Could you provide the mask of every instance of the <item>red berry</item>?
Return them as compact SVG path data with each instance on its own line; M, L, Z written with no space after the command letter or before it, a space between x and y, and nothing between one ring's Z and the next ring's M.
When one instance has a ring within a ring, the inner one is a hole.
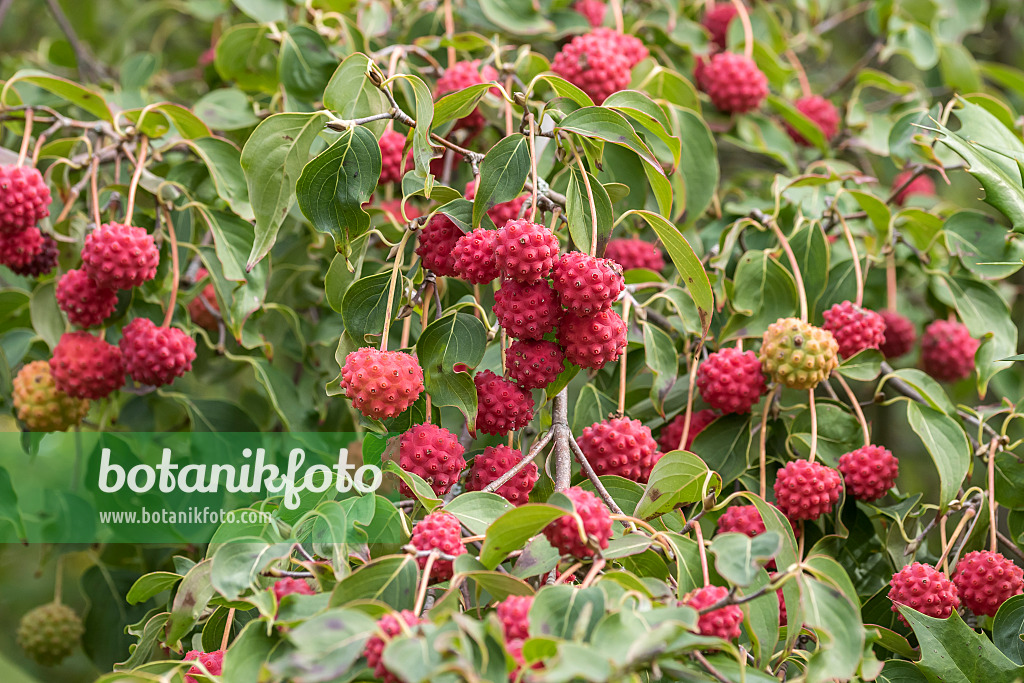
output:
M500 325L509 336L520 339L540 339L546 334L554 330L561 315L561 310L556 301L556 293L546 281L528 284L506 279L495 293L495 304L493 310Z
M467 480L466 490L480 491L510 470L523 459L521 451L501 445L484 448L483 452L475 457ZM531 492L539 477L537 465L531 461L494 492L517 506L527 503Z
M737 605L728 605L699 616L698 628L701 635L717 637L727 640L731 640L740 636L743 617L742 609ZM699 611L705 608L716 604L728 596L729 592L726 588L718 586L706 586L692 592L683 599L682 603Z
M573 5L573 9L585 17L592 28L600 27L603 23L607 7L603 0L577 0Z
M198 661L204 668L194 665L187 671L184 677L185 683L197 683L197 679L192 675L202 676L204 681L209 680L207 675L219 676L223 674L223 664L224 650L219 650L208 653L204 653L197 650L192 650L187 653L183 661Z
M660 250L653 244L636 237L633 238L623 238L610 240L606 246L604 257L619 264L625 270L644 268L659 273L665 266L664 260Z
M38 277L49 273L56 267L59 257L59 250L56 240L48 234L41 234L42 242L41 246L34 256L25 263L20 258L17 263L4 264L17 275L33 277ZM31 234L28 239L32 239Z
M513 200L496 204L487 209L486 213L492 220L498 228L502 227L510 220L518 218L522 207L528 197L527 195L522 195ZM467 200L471 200L475 199L477 184L477 180L472 180L466 184L464 196Z
M534 284L547 277L559 255L559 243L557 237L545 226L522 219L508 221L498 232L495 248L495 261L499 270L505 277L526 284Z
M0 264L4 265L16 272L30 268L43 251L45 242L42 234L38 228L33 227L17 232L0 232Z
M742 505L729 507L719 518L717 522L717 533L727 533L732 532L744 534L749 537L754 537L766 532L766 528L757 506L752 505Z
M395 417L403 412L416 401L424 388L423 372L413 355L397 351L383 351L367 347L349 353L342 368L341 384L347 396L363 415L377 420Z
M373 669L374 677L383 683L399 683L399 679L384 666L383 659L383 651L388 642L403 632L403 626L412 628L424 622L415 615L411 610L403 610L397 615L389 613L377 621L377 633L368 640L363 652L369 668Z
M65 313L72 324L84 328L99 326L112 314L118 303L116 290L100 288L83 270L74 269L66 272L59 281L56 290L56 297L59 307Z
M785 465L778 471L774 487L776 498L776 506L791 520L814 520L832 510L839 498L842 487L842 479L839 472L817 462L813 463L806 460L796 460Z
M890 311L881 311L881 315L885 324L885 328L882 342L878 347L887 359L899 357L907 353L912 349L916 339L916 331L914 325L906 318L898 313Z
M546 387L560 375L564 368L564 353L558 344L544 340L519 340L513 342L506 350L506 374L523 389L537 389Z
M708 30L713 44L719 49L724 49L727 44L727 34L729 25L739 12L731 2L722 2L712 4L705 13L701 23Z
M592 317L581 317L568 310L563 314L558 331L558 339L565 351L566 357L569 361L584 368L599 369L608 363L617 360L624 351L627 343L627 332L625 323L614 310L609 309L600 312Z
M848 358L865 349L878 348L884 339L885 321L879 314L859 306L849 301L844 301L823 312L824 323L823 328L832 333L839 346L839 354Z
M608 35L596 29L590 33L576 36L556 54L551 64L552 71L581 89L596 103L600 104L612 93L625 89L630 83L632 64L621 49L617 41L610 40Z
M748 413L767 389L760 361L753 351L741 351L733 347L727 347L709 355L699 366L696 382L703 400L714 408L726 413Z
M952 580L964 605L978 615L994 616L1002 604L1011 597L1024 592L1024 571L1010 560L998 552L986 551L972 551L963 556L957 564L953 572Z
M838 132L840 117L835 107L829 100L817 95L812 95L799 98L795 103L795 108L813 122L822 132L827 140L831 140ZM786 124L787 134L798 144L804 146L811 146L810 142L801 135L790 125Z
M414 526L410 543L418 551L438 550L445 555L457 556L467 552L461 540L461 524L458 518L452 514L444 511L437 511L427 515ZM453 574L452 560L447 560L436 558L431 568L430 577L436 581L444 581L451 578ZM429 558L425 556L416 558L420 568L424 569Z
M453 269L457 276L473 284L482 284L487 283L497 278L499 274L495 263L495 252L494 248L497 235L496 231L478 228L458 239L451 253L454 259Z
M613 474L638 482L647 482L658 453L658 446L651 434L650 429L638 420L622 417L599 422L583 429L579 442L580 448L598 475Z
M453 250L457 242L465 234L447 215L436 213L419 232L419 244L415 251L420 257L424 268L433 272L437 275L448 276L455 276Z
M195 359L195 340L183 331L177 328L159 327L150 320L143 318L135 318L122 331L122 337L119 344L126 371L133 379L141 384L152 386L160 386L172 383L177 378L182 376L192 368L192 363Z
M676 417L673 421L663 426L658 441L660 449L665 452L679 450L685 422L685 412ZM686 443L682 445L682 450L689 450L696 436L719 416L713 409L703 409L692 414L690 427Z
M936 192L935 185L931 178L925 175L920 175L903 188L895 197L893 201L898 206L903 206L911 195L935 196ZM913 170L908 170L899 174L894 178L892 186L894 189L899 188L910 179L914 172Z
M316 593L306 580L302 579L286 577L278 580L273 584L272 589L275 596L278 602L285 596L290 594L309 595L313 595Z
M461 91L469 87L498 79L498 73L491 65L486 65L481 68L480 60L458 62L450 65L438 79L435 90L435 97L439 98L444 95L453 92ZM457 127L474 130L482 128L486 122L478 108L457 122Z
M886 448L874 445L867 445L841 456L839 460L839 469L843 476L847 491L856 499L870 502L881 498L892 488L899 471L899 460Z
M779 626L786 626L788 621L788 614L784 597L783 591L781 588L777 590L777 596L779 608ZM776 575L771 573L770 578L774 581Z
M35 227L39 221L49 215L49 206L51 202L51 195L40 172L36 168L12 165L0 166L0 233L16 233Z
M921 360L924 371L939 381L952 382L969 377L975 366L974 356L981 342L972 337L965 325L955 321L935 320L926 328L921 340Z
M486 434L503 435L511 431L525 427L533 417L534 401L529 392L520 388L513 383L496 375L493 371L485 370L476 374L474 378L478 396L477 429Z
M382 162L379 184L396 183L401 181L405 171L411 167L407 160L403 167L403 152L406 140L406 136L391 129L384 132L378 140Z
M551 545L562 554L582 559L593 556L595 552L592 545L605 549L612 534L612 521L607 506L593 494L575 485L563 492L573 503L575 511L582 522L584 532L589 542L584 544L576 516L568 514L556 519L545 528L543 533Z
M153 238L145 229L116 223L108 223L102 225L86 236L82 252L83 270L101 287L116 289L130 289L154 278L159 260L159 252Z
M207 330L215 330L219 329L220 310L216 295L215 285L211 282L205 286L198 296L189 301L187 306L192 322ZM204 268L200 268L195 275L195 281L198 282L208 275L208 271Z
M580 316L587 317L609 308L624 289L625 285L620 266L609 259L593 257L577 251L564 254L555 264L552 278L554 289L558 293L561 305Z
M458 479L465 466L464 449L456 436L448 430L437 425L428 423L413 426L400 437L399 454L399 464L402 469L417 475L428 482L436 495L441 496L447 494ZM402 495L411 497L412 493L403 481L400 488Z
M63 334L55 348L50 363L51 372L58 389L70 396L77 398L101 399L123 386L125 379L125 370L120 349L86 332L78 331Z
M906 605L925 615L941 619L949 617L953 610L959 607L960 601L955 585L946 576L930 565L914 562L894 574L890 582L891 589L888 594L889 599L893 602L892 611L897 613L899 619L904 625L909 625L897 608L897 604Z
M520 596L510 595L498 604L496 609L497 615L502 625L506 642L529 639L529 623L528 616L534 600L534 596Z
M725 113L744 113L757 109L768 94L768 86L767 79L754 62L743 55L727 52L722 52L712 56L704 67L700 80L715 107Z

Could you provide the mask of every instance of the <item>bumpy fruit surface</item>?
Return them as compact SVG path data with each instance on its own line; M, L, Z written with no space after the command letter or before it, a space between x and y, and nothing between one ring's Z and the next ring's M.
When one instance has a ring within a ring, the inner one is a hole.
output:
M367 661L368 667L372 669L375 678L383 683L398 683L399 679L384 666L383 659L383 651L389 641L403 632L403 624L410 629L423 622L410 610L402 610L398 615L388 614L382 617L377 623L377 633L368 640L363 653Z
M42 252L44 245L43 235L38 228L33 227L18 232L10 233L0 232L0 264L5 265L15 271L27 269Z
M607 27L597 27L590 34L603 39L616 48L626 59L630 69L642 60L649 56L649 51L643 41L631 34L623 33Z
M893 575L888 596L893 603L892 609L904 625L909 625L897 608L898 603L907 606L925 615L940 619L948 618L953 610L959 607L960 601L955 585L942 573L930 565L914 562Z
M420 256L423 267L438 275L449 276L455 276L453 250L457 241L466 234L447 216L437 212L419 232L419 243L414 253Z
M382 163L379 184L400 182L404 174L404 167L402 154L406 140L406 136L393 130L386 130L379 139L379 145Z
M13 403L16 414L29 430L39 432L64 431L80 422L87 414L90 406L88 399L74 398L57 389L48 361L34 361L24 366L13 379Z
M125 369L120 349L86 332L79 331L63 334L53 351L53 355L49 363L51 372L57 388L72 397L95 399L103 398L123 386L125 379Z
M624 417L599 422L583 429L579 442L580 448L598 475L613 474L638 482L646 482L654 464L658 448L649 428L639 421Z
M937 320L929 324L921 338L921 361L924 371L939 381L954 382L969 377L975 366L974 356L981 342L972 337L965 325L955 321Z
M399 464L402 469L415 474L427 481L436 495L441 496L447 494L465 467L464 450L456 435L444 428L434 424L428 423L413 426L400 437L399 450ZM412 493L403 481L400 488L403 495L412 497Z
M737 605L729 605L699 616L698 628L701 635L717 637L729 640L736 638L740 635L743 616L742 609ZM729 592L726 588L718 586L706 586L692 592L684 598L683 603L699 611L717 603L726 597Z
M490 282L498 277L499 273L496 266L494 248L497 235L496 231L478 228L463 236L457 241L452 252L453 260L453 269L457 276L473 284L482 284Z
M27 262L19 264L6 264L16 275L36 277L49 273L56 267L59 257L59 251L57 243L50 235L42 234L42 244L35 256Z
M487 209L486 213L492 220L498 228L502 227L510 220L518 218L522 207L528 197L527 195L523 195L512 200L495 204ZM467 183L464 194L464 197L468 200L474 200L478 181L474 180Z
M600 311L608 309L621 293L625 286L620 266L609 259L593 257L578 251L563 254L555 265L552 277L554 289L558 293L561 305L580 316L589 317Z
M216 296L215 285L211 281L202 290L199 295L189 301L187 306L191 320L197 325L204 329L212 331L218 329L220 308ZM198 282L208 275L207 269L201 268L196 272L195 279Z
M831 332L811 325L793 317L776 321L769 326L763 337L759 358L766 372L777 382L794 389L811 389L828 377L838 365L838 344Z
M727 347L709 355L699 366L696 382L701 396L706 403L725 413L748 413L766 390L766 385L760 362L753 351L741 351L733 347Z
M835 107L829 100L817 95L798 98L794 104L796 109L812 121L822 132L826 140L831 140L838 132L840 117ZM813 145L791 126L786 124L787 134L798 144L804 146L811 146Z
M150 320L143 318L135 318L123 330L119 345L123 358L126 371L133 379L141 384L152 386L160 386L169 384L191 370L192 364L196 357L194 339L182 330L175 328L159 327Z
M495 260L499 270L505 277L526 284L537 283L548 276L559 253L559 243L557 237L545 226L522 219L515 219L508 222L498 230L495 248Z
M777 506L789 520L814 520L832 510L839 498L842 488L842 478L839 472L816 462L812 463L806 460L796 460L785 465L778 471L774 485Z
M600 104L610 95L626 88L630 82L632 65L626 55L621 51L617 42L609 41L606 35L597 33L596 31L587 34L576 36L555 55L551 68L555 73L583 90L596 104Z
M730 506L719 518L717 522L717 533L727 533L732 532L745 534L749 537L754 537L766 532L766 528L757 506L751 505Z
M316 593L306 580L298 578L285 577L276 581L271 588L278 602L285 596L291 594L308 595L313 595Z
M208 653L201 652L197 650L188 651L183 661L198 661L205 669L195 665L189 669L184 677L185 683L198 683L198 679L193 676L203 676L205 681L210 679L205 678L207 674L211 675L218 676L223 674L223 664L224 650L219 650Z
M712 56L704 66L700 80L715 107L725 113L744 113L757 109L768 94L767 78L754 62L743 55L729 52L722 52Z
M739 12L731 2L716 2L706 11L701 23L708 30L713 44L719 49L724 49L727 44L727 36L729 25Z
M22 617L17 630L17 641L19 645L29 657L42 666L55 666L71 654L76 647L84 631L81 618L70 608L57 602L35 608Z
M1024 571L1010 560L998 552L986 551L972 551L963 556L957 564L953 572L952 580L964 605L978 615L994 616L1002 604L1010 598L1024 592Z
M884 339L885 323L881 315L873 311L861 307L849 301L844 301L823 312L824 329L832 333L838 345L840 355L847 358L865 349L878 348Z
M534 600L534 596L524 596L510 595L497 605L496 612L502 626L506 641L523 640L529 638L529 623L528 616Z
M36 226L40 220L48 216L51 195L40 172L35 168L11 165L0 166L0 233L8 233L19 232Z
M885 328L882 342L879 346L880 350L887 359L899 357L909 352L913 347L916 340L916 331L913 323L898 313L890 311L883 311L880 313L885 323Z
M159 252L152 236L145 229L117 223L106 223L86 236L82 252L83 270L101 287L115 289L127 289L139 286L155 277L159 259Z
M563 314L558 331L558 339L565 351L566 357L569 361L584 368L599 369L608 363L617 360L626 348L627 340L626 325L615 310L607 309L591 317L581 317L568 310Z
M488 447L475 457L467 479L467 490L480 491L510 470L523 459L521 451L502 445ZM528 502L530 493L539 478L538 467L531 461L505 483L495 490L496 494L501 496L517 507Z
M884 496L892 488L899 471L899 460L886 448L875 445L868 445L845 454L839 459L839 469L842 474L847 490L854 498L865 501L874 501Z
M519 339L540 339L546 334L554 330L561 316L561 309L557 303L557 295L549 284L545 281L529 284L524 284L513 280L505 279L495 294L495 304L493 310L501 327L509 336Z
M67 315L69 322L79 327L86 328L100 325L112 314L118 303L116 290L101 288L82 270L74 269L66 272L59 281L56 290L56 299L61 310Z
M642 268L651 270L658 273L664 268L665 264L661 251L655 245L636 237L615 239L611 240L607 243L604 257L619 264L623 270Z
M662 428L658 441L660 449L665 452L679 450L685 424L685 411ZM686 443L682 445L682 449L689 450L696 436L719 416L713 409L703 409L692 413L691 421Z
M595 28L603 24L607 8L606 4L601 0L577 0L573 5L573 9L585 17L590 25Z
M522 389L512 382L502 378L491 371L485 370L477 373L474 377L478 398L478 408L476 424L478 430L486 434L503 435L511 431L525 427L533 417L534 401L529 392Z
M612 522L607 505L593 494L575 485L564 492L573 503L576 512L583 524L583 531L589 541L585 543L581 537L579 525L574 515L565 515L556 519L545 528L543 533L551 545L563 555L570 555L576 558L588 558L596 554L593 545L605 550L612 533Z
M904 187L895 197L893 201L898 206L903 206L912 195L929 196L935 196L936 192L934 181L929 177L925 175L920 175ZM892 185L894 189L902 187L912 176L914 172L910 169L897 175L894 179Z
M414 526L410 543L418 551L438 550L445 555L457 556L467 552L461 540L461 525L457 517L445 511L437 511L426 516ZM453 573L452 561L437 558L432 565L430 575L433 580L444 581L451 578ZM429 558L425 556L416 558L420 568L424 569Z
M407 353L395 351L383 351L373 348L362 348L349 353L342 368L341 384L347 396L363 415L376 419L392 418L402 413L415 402L424 389L423 373L415 358Z
M461 91L471 86L498 79L499 73L490 65L481 66L480 60L458 62L449 66L437 81L435 92L435 97L440 97L448 93ZM476 130L483 127L485 120L478 108L457 122L458 127L467 129Z
M564 353L559 345L545 340L516 340L506 350L506 371L508 376L523 389L536 389L546 387L560 375L564 368Z

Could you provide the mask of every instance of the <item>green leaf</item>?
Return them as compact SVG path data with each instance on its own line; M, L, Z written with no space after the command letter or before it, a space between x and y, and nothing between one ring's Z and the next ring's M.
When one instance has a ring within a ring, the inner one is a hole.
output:
M617 404L615 400L599 390L592 384L588 383L581 387L580 392L573 407L572 426L574 433L580 433L582 429L605 419L608 415L616 410Z
M347 257L351 254L351 242L369 230L371 217L361 208L372 196L381 172L380 148L374 135L363 126L353 126L344 132L334 144L307 164L299 177L296 190L299 205L303 213L317 231L332 234L337 252Z
M967 473L970 464L971 450L966 435L955 420L932 408L910 401L907 405L907 415L910 426L923 442L937 469L940 481L939 504L943 511L949 502L955 498Z
M421 335L416 345L418 359L424 370L425 387L435 405L457 407L466 417L468 429L474 433L477 408L477 397L476 388L469 370L476 367L482 360L486 345L486 331L481 321L473 315L459 312L450 313L428 325Z
M434 105L434 127L439 128L450 122L463 118L473 112L482 98L487 94L488 90L494 86L490 83L482 83L470 86L462 90L449 93L438 100Z
M182 576L176 573L159 571L149 573L142 576L133 584L126 597L126 601L130 604L136 604L144 602L162 592L171 588L182 580Z
M866 349L842 361L837 370L840 374L851 379L864 382L870 381L878 377L884 357L878 349Z
M490 149L480 165L480 173L473 202L472 227L479 227L481 219L488 209L500 203L510 201L518 197L522 192L531 168L528 139L522 135L512 135L501 140Z
M501 496L494 493L478 491L468 491L457 496L445 506L445 510L455 515L466 528L474 535L484 534L492 523L505 513L511 510L514 506Z
M654 381L651 386L650 397L659 413L664 414L664 401L667 394L676 381L679 359L672 338L660 328L647 322L642 323L646 365L654 375Z
M799 306L794 276L766 251L750 250L740 255L731 285L732 305L739 315L730 319L723 330L724 337L741 336L761 336L771 323L779 319L793 315Z
M361 278L350 285L342 300L342 314L346 330L360 344L366 341L368 336L382 335L388 304L388 293L390 286L391 272L387 270L382 272ZM396 310L401 298L401 286L396 286L392 301L392 311Z
M914 663L906 661L891 659L886 662L880 675L876 680L879 683L928 683L928 679Z
M253 20L262 23L267 23L281 21L285 21L286 17L286 3L282 0L232 0L232 3L241 11Z
M528 0L481 0L479 6L487 20L512 35L518 35L525 36L550 33L556 28L539 10L539 6Z
M480 561L487 569L493 569L499 565L510 552L521 549L530 538L539 533L552 521L567 514L571 508L548 503L544 504L528 503L507 512L492 523L488 529L480 552Z
M828 152L828 143L820 127L813 121L801 112L790 102L778 96L769 94L767 98L768 105L778 113L786 123L790 126L803 138L823 153Z
M356 119L383 113L389 110L390 105L385 96L367 77L368 72L372 67L368 57L361 53L354 53L346 58L339 66L326 87L323 97L323 105L344 119ZM386 127L387 121L370 122L367 127L379 136Z
M921 370L909 368L896 370L884 376L880 382L878 389L880 392L886 381L892 378L899 378L916 391L926 402L929 406L948 415L956 415L956 408L940 384Z
M1015 233L1009 233L991 217L978 212L965 210L954 214L947 219L943 227L946 244L951 254L956 255L967 269L980 278L988 280L998 280L1007 278L1019 270L1024 264L1024 240L1017 238Z
M712 492L720 492L722 487L721 477L709 470L706 464L697 456L686 451L671 451L663 456L653 468L643 495L633 515L641 519L648 519L668 511L679 505L699 501Z
M583 588L561 585L543 587L535 596L529 613L530 629L531 635L542 636L571 640L582 640L588 637L605 614L605 600L603 591L597 587Z
M625 90L614 93L607 98L603 106L612 108L627 116L634 128L639 126L659 140L668 149L672 156L674 167L679 165L682 144L680 138L673 136L669 133L671 122L663 109L645 94L634 90ZM694 160L688 158L688 162L693 163Z
M412 86L416 117L416 126L413 130L412 147L412 152L415 165L415 175L424 181L423 193L425 197L430 198L433 185L433 177L430 172L430 165L435 155L435 150L430 141L430 132L434 115L434 105L430 90L420 77L401 75L396 77L408 82Z
M1018 328L1010 316L1010 308L992 284L964 277L944 277L943 282L949 287L953 300L961 319L975 338L983 338L991 333L991 338L981 346L976 354L979 394L984 395L992 377L1011 365L998 361L1017 351Z
M428 512L432 512L442 505L442 500L436 496L428 482L415 473L404 470L394 460L388 460L384 466L384 471L396 475L410 489L417 500Z
M291 545L287 543L272 544L257 538L242 539L234 538L229 542L225 542L214 550L211 545L212 565L210 580L215 589L231 601L237 598L245 591L255 586L260 573L272 563L287 556L291 549Z
M8 92L17 82L26 82L47 91L99 119L112 122L113 115L108 105L100 93L86 88L69 80L52 75L42 71L31 69L25 69L17 72L7 80L0 95L0 100L5 104L18 105L20 101L11 101L8 97Z
M330 607L337 607L363 600L376 600L384 603L396 610L411 609L415 606L416 592L419 579L419 569L415 558L410 555L384 557L372 560L339 582L331 593Z
M295 194L296 185L308 159L310 147L322 128L324 113L306 114L275 114L264 120L249 137L242 151L240 161L248 186L248 193L256 219L255 238L246 268L250 270L269 253L275 242L281 225L288 213Z
M205 124L217 130L230 131L256 126L259 121L254 112L249 99L242 91L236 88L221 88L209 92L197 100L193 108L196 113Z
M997 649L995 645L982 633L978 633L967 626L955 610L946 620L926 616L904 605L897 605L901 613L910 625L918 639L922 656L918 666L930 679L947 683L977 683L982 680L991 683L1012 683L1019 680L1024 673L1024 667L1019 666Z
M227 202L234 213L247 222L254 219L253 209L249 201L248 189L241 163L241 156L237 147L225 139L213 137L201 137L193 141L191 146L206 165L219 196Z
M709 548L710 552L715 556L715 567L719 574L731 584L744 587L753 584L764 564L774 557L781 545L781 536L773 531L766 531L753 538L741 533L720 533L715 536Z
M1024 641L1021 637L1024 633L1024 595L1015 595L1004 602L999 608L994 618L992 629L992 635L994 644L1005 656L1018 665L1024 665Z
M590 200L583 174L576 168L570 168L570 177L566 195L566 214L569 224L569 233L575 247L580 251L589 252L594 239L594 223L590 205ZM586 178L593 196L597 219L597 246L596 253L602 254L612 231L614 216L610 197L602 184L591 174L587 171Z
M797 579L801 585L801 604L804 615L804 623L817 634L819 646L808 661L807 680L817 682L852 678L857 671L864 649L865 633L857 607L842 593L833 587L805 576L801 576Z
M228 28L218 41L215 50L214 66L222 79L229 82L233 81L240 89L271 94L278 88L277 62L278 45L270 38L270 26L250 24L240 24Z
M175 594L166 631L166 642L175 642L181 638L193 627L215 593L215 589L211 581L212 559L206 559L193 567L185 576Z
M307 101L316 101L321 97L336 68L337 60L332 54L324 38L311 27L302 25L292 25L281 36L281 44L279 62L279 71L282 84L291 95ZM282 14L284 8L281 2Z

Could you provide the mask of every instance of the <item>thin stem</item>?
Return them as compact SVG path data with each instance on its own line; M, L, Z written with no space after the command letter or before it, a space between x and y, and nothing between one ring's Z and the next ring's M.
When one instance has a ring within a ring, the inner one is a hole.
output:
M854 303L859 307L862 306L864 289L864 275L862 271L858 253L852 233L845 219L841 213L837 212L843 231L846 240L852 256L856 287L856 298Z
M497 479L486 486L481 490L485 492L493 492L505 484L536 458L551 441L554 433L554 429L551 429L531 446L529 453L524 457L509 470Z
M679 446L679 450L684 450L688 442L689 435L692 419L695 379L699 361L699 350L695 354L690 364L687 401L683 426Z
M426 597L427 589L431 576L432 567L438 556L439 551L435 548L427 557L422 573L422 581L418 593L414 609L414 613L418 616L422 613L424 602Z
M769 393L766 399L761 422L759 438L759 493L761 498L765 500L766 494L766 435L768 418L775 398L779 390L779 386L775 386Z
M845 391L850 400L851 405L854 410L862 429L864 444L866 446L870 445L870 435L868 425L861 407L859 401L849 385L839 373L835 373L835 377Z
M454 22L452 6L452 0L444 0L444 13L445 35L446 39L451 43L454 32ZM447 65L450 69L457 61L456 51L454 45L449 44L447 51Z
M626 515L607 490L571 433L568 433L568 443L576 459L580 464L581 468L612 512L617 515ZM635 531L635 522L629 521L630 524Z
M990 529L990 548L992 552L997 552L997 504L995 498L995 457L999 439L994 437L989 443L987 468L988 488L989 519Z
M1024 560L1024 554L1011 539L1007 537L1002 533L997 531L997 538L1013 553L1020 559Z
M234 617L235 615L235 608L229 608L221 643L221 651L226 650L230 641L230 635Z
M389 331L393 309L394 297L395 291L406 244L413 232L406 230L398 246L393 265L389 286L380 350L385 351L387 350Z
M785 253L793 271L794 279L797 286L800 305L801 320L806 323L808 319L808 307L806 291L796 257L787 239L774 220L759 211L754 211L752 217L757 221L768 226L775 234L781 245Z
M143 136L141 140L140 147L134 172L129 187L125 218L126 223L131 225L137 189L145 163L148 150L148 137Z
M754 40L752 27L747 9L741 0L732 0L733 5L735 6L742 24L744 35L744 54L747 59L752 59L753 55Z
M558 576L554 583L557 585L563 583L568 577L572 576L583 566L583 562L577 562L570 566L565 572Z
M62 602L63 569L65 554L60 554L57 559L55 565L54 596L53 602L59 606Z
M552 418L552 431L557 430L554 446L554 452L556 460L556 471L554 483L555 491L560 492L567 490L571 483L571 448L569 444L571 437L568 424L567 407L568 400L567 395L567 388L563 388L555 397L553 401Z
M581 588L585 588L589 587L606 564L607 561L603 558L597 558L592 565L587 574L584 580L581 584Z
M792 49L788 49L785 54L787 59L793 67L796 72L801 89L802 95L809 98L813 93L805 71L798 57Z
M813 388L808 390L809 400L809 406L811 421L811 438L810 451L808 459L812 464L815 461L817 448L818 434L818 422L816 412L815 394Z
M536 124L532 112L527 115L530 133L529 138L531 165L532 183L531 203L530 212L530 222L535 222L537 209L538 197L538 176L536 146Z
M892 246L886 255L886 273L887 295L887 310L893 312L897 312L897 286L895 256L895 250Z
M701 652L695 651L690 654L698 664L704 668L714 679L720 683L730 683L730 679L727 678L712 665Z
M92 206L94 225L95 229L100 227L101 223L100 204L99 200L98 187L99 163L99 156L94 158L92 170L90 174L90 198Z
M611 8L616 31L620 33L624 33L624 24L621 0L611 0L610 4Z
M422 312L420 336L429 324L429 309L431 296L428 290L422 300L421 309ZM425 423L430 424L432 420L432 414L431 397L429 392L424 392L425 398ZM429 286L432 290L434 285ZM411 320L411 316L407 320ZM403 343L403 348L406 346Z
M947 547L947 525L948 516L943 516L940 521L940 545L944 550L941 557L939 562L935 563L937 568L945 563L945 559L948 551L945 550ZM945 569L948 573L948 564L946 564Z
M627 353L624 351L620 357L620 365L617 411L620 416L625 416L625 406L627 375ZM631 300L630 296L623 299L623 309L622 318L628 328Z
M946 561L951 550L966 525L976 514L976 510L973 506L966 509L948 542L944 544L942 554L936 564L937 565L944 564L944 572L948 574L948 565Z
M864 54L860 60L850 68L850 70L844 76L834 83L823 92L823 97L828 97L841 90L862 72L873 59L877 56L884 46L884 41L879 40L874 43Z
M698 547L702 573L704 586L707 587L710 583L709 573L706 550L701 525L698 523L693 526L694 534L695 532Z
M29 144L32 134L32 128L34 112L32 109L26 109L24 115L24 125L25 127L18 156L17 166L22 166L27 158Z
M571 146L581 173L582 177L587 193L591 215L592 231L592 238L589 252L591 256L596 256L598 237L598 230L596 210L596 204L588 174L582 160L576 147L572 140L568 140Z
M163 213L165 223L169 239L172 263L172 288L163 323L163 327L168 328L173 317L180 281L178 247L176 234L170 213L165 207L161 207L160 213Z

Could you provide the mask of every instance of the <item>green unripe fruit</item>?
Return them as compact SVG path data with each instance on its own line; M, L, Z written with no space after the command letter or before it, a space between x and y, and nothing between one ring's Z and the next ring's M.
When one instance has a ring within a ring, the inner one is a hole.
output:
M49 363L45 361L37 361L25 365L13 380L14 392L14 406L18 417L29 430L38 432L65 431L70 427L79 424L89 411L89 399L74 398L57 389L50 371Z
M71 608L56 602L35 608L21 619L17 632L17 642L27 655L39 664L45 666L55 666L71 654L77 646L84 631L81 620Z
M794 318L784 318L770 325L764 335L759 357L765 371L776 381L789 388L805 390L812 389L829 376L838 365L838 344L831 332Z

